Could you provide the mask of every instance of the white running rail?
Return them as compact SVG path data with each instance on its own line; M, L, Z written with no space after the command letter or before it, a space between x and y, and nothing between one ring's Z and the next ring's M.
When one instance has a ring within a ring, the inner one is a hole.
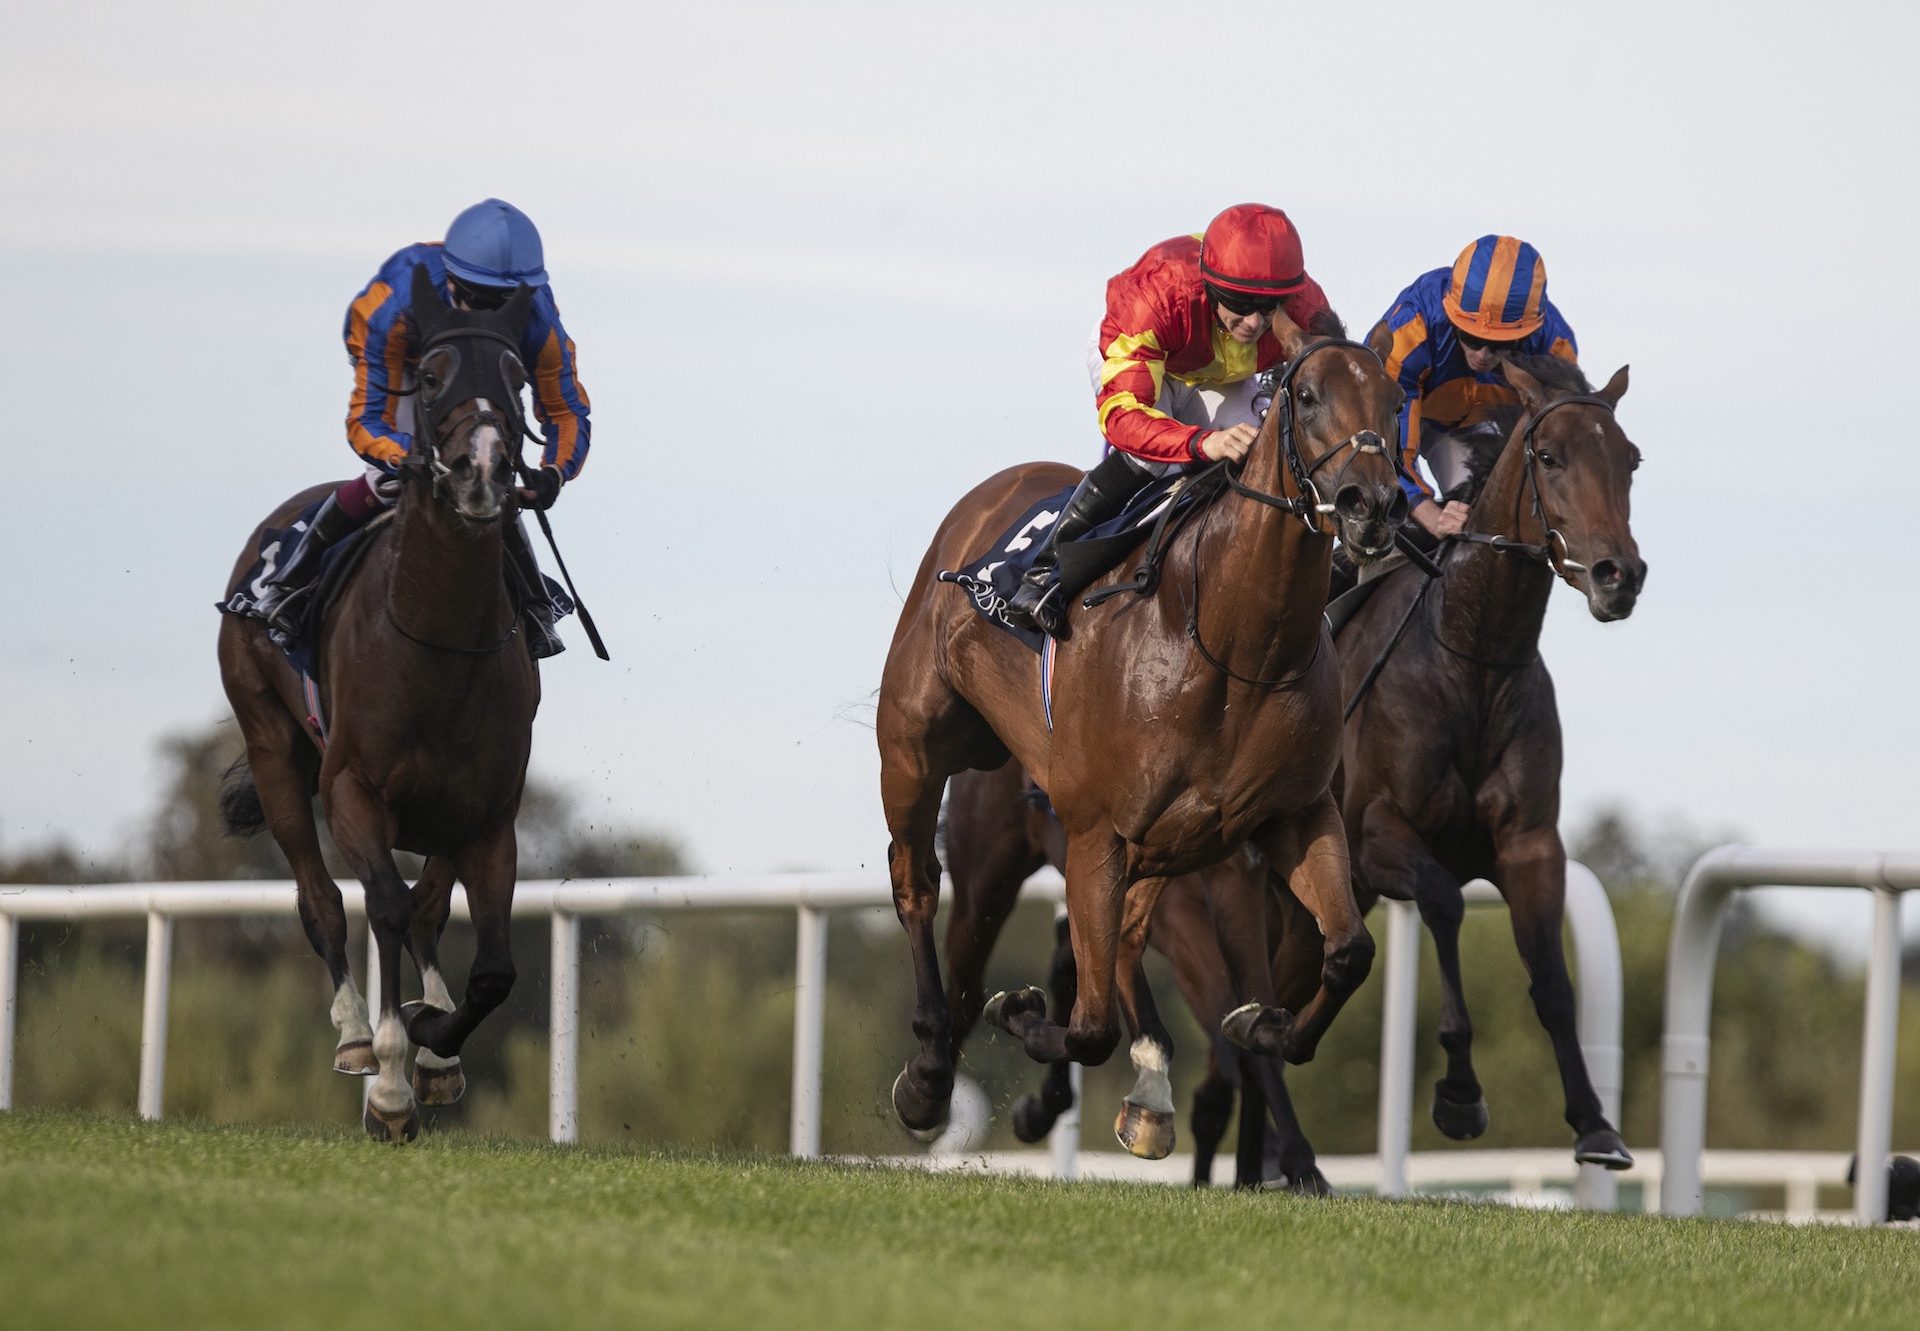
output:
M1857 1153L1859 1165L1853 1215L1860 1224L1882 1223L1886 1215L1900 975L1900 893L1920 888L1920 854L1859 851L1787 851L1732 845L1711 850L1696 863L1681 888L1668 957L1662 1063L1661 1141L1664 1159L1660 1208L1669 1215L1699 1214L1703 1204L1701 1161L1704 1148L1712 982L1725 918L1735 892L1761 886L1863 889L1874 894L1874 918L1865 1011Z
M691 910L793 910L798 918L790 1153L807 1159L821 1154L821 1078L829 911L891 906L891 888L883 874L862 872L521 882L515 890L515 914L552 920L549 1135L554 1142L572 1142L578 1135L579 918ZM137 1111L148 1120L162 1117L173 920L296 915L294 890L286 881L0 887L0 1111L12 1108L19 922L27 920L145 919L149 925ZM1620 968L1617 939L1604 892L1586 869L1569 864L1568 913L1574 930L1580 1034L1597 1090L1617 1123L1620 1076ZM1383 1026L1381 1192L1405 1193L1413 1096L1412 1061L1419 931L1416 911L1408 903L1387 903L1388 934L1382 960L1390 988ZM1049 1158L1056 1177L1076 1176L1080 1117L1077 1106L1056 1125ZM1599 1170L1583 1170L1577 1197L1584 1207L1612 1207L1612 1178ZM1047 869L1027 883L1026 896L1058 902L1065 893L1059 874ZM364 919L364 897L359 885L341 885L348 916ZM1469 901L1497 900L1491 886L1471 885ZM455 891L452 915L467 919L464 891ZM370 977L365 990L369 1005L378 1005L377 983Z

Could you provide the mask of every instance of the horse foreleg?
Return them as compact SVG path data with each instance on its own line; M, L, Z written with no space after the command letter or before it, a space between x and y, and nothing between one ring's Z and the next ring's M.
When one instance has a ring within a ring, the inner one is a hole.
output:
M449 1012L432 1003L435 995L429 990L426 1002L406 1004L404 1011L408 1033L415 1042L445 1059L456 1059L468 1038L484 1019L508 997L516 978L510 943L510 914L516 874L517 840L510 820L457 852L452 863L466 889L475 935L475 955L461 1002Z
M986 1005L985 1020L1019 1039L1028 1056L1039 1062L1073 1061L1089 1067L1104 1063L1119 1042L1114 1010L1115 965L1124 903L1125 847L1111 832L1078 835L1069 839L1066 876L1069 930L1077 980L1075 1001L1066 1026L1048 1021L1046 993L1034 987L997 995Z
M439 965L438 947L450 914L450 898L456 875L451 860L443 856L429 857L412 891L412 920L408 943L419 972L425 1006L450 1013L455 1005ZM459 1059L444 1057L423 1045L415 1050L412 1084L419 1102L430 1106L456 1103L464 1093L466 1082Z
M1142 965L1153 911L1166 885L1166 879L1148 879L1133 884L1126 893L1115 970L1120 1008L1133 1041L1128 1052L1136 1070L1136 1084L1126 1097L1115 1123L1116 1136L1129 1152L1141 1158L1160 1159L1171 1153L1175 1139L1175 1118L1169 1073L1173 1051L1172 1039L1158 1013Z
M1500 890L1507 897L1516 944L1531 979L1530 992L1540 1022L1550 1037L1563 1084L1567 1121L1576 1133L1575 1160L1616 1170L1629 1168L1634 1162L1618 1132L1606 1118L1590 1078L1578 1040L1573 992L1565 961L1561 935L1565 892L1565 851L1557 830L1550 826L1502 837L1496 847Z
M1459 956L1459 934L1464 914L1464 901L1459 880L1436 861L1419 835L1392 806L1376 801L1361 814L1361 866L1365 879L1376 887L1397 886L1412 896L1434 944L1441 977L1442 1005L1437 1037L1448 1059L1445 1075L1435 1084L1431 1115L1438 1130L1453 1140L1472 1140L1484 1134L1489 1122L1488 1108L1471 1059L1473 1032L1467 1008Z
M1274 871L1281 874L1292 894L1314 917L1323 940L1319 987L1310 1002L1278 1032L1269 1022L1265 1034L1278 1037L1278 1051L1292 1064L1311 1060L1320 1040L1343 1005L1369 974L1375 949L1354 898L1346 839L1338 808L1328 793L1295 817L1265 826L1255 838Z
M408 1040L399 1005L403 958L410 919L409 891L390 853L396 831L387 807L356 777L344 773L333 783L330 820L335 839L364 886L369 927L376 943L381 984L381 1007L374 1024L372 1049L379 1068L369 1090L363 1124L376 1139L398 1142L411 1141L419 1131L419 1112L404 1072Z

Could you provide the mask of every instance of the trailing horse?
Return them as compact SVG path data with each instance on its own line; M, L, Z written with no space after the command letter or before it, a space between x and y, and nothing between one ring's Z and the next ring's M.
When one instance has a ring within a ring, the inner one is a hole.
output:
M1365 559L1385 554L1405 506L1383 437L1392 430L1400 394L1365 346L1335 338L1313 341L1282 318L1274 326L1290 362L1241 477L1174 540L1159 581L1144 595L1113 598L1082 614L1053 657L1051 723L1041 704L1041 658L979 616L934 577L976 553L1009 520L1077 478L1057 463L1017 467L990 478L960 501L938 530L905 603L883 675L876 721L895 906L912 950L919 1050L894 1083L893 1106L906 1127L927 1131L944 1120L953 1082L952 1024L932 932L940 882L933 844L946 778L968 768L998 768L1011 754L1047 788L1064 830L1067 899L1079 991L1066 1025L1048 1021L1044 994L1034 988L994 997L984 1013L1041 1061L1104 1062L1116 1045L1115 1000L1131 1034L1138 1081L1116 1120L1116 1134L1133 1153L1155 1159L1172 1150L1172 1109L1165 1069L1171 1046L1139 967L1149 917L1165 879L1217 861L1252 840L1313 914L1325 937L1318 986L1297 1018L1272 1008L1272 977L1263 938L1235 938L1227 959L1235 993L1273 1045L1255 1063L1278 1084L1277 1052L1305 1055L1370 968L1373 947L1353 900L1345 837L1329 786L1338 760L1338 674L1322 619L1334 518L1346 543ZM1329 502L1312 476L1336 458Z
M318 709L259 619L223 615L218 650L223 683L246 741L246 759L224 802L238 831L248 830L247 781L257 789L258 811L289 861L297 886L300 919L332 978L337 1071L376 1077L367 1099L364 1126L378 1139L411 1140L420 1127L416 1102L449 1103L465 1089L458 1055L468 1035L508 994L514 979L508 934L517 855L515 826L540 691L537 668L519 632L520 608L507 588L502 530L513 516L524 369L514 348L530 302L522 286L498 313L452 311L417 273L410 312L419 342L417 429L396 512L327 609L316 653ZM321 860L311 802L317 792L334 839L365 887L368 920L379 950L381 1009L373 1023L350 973L341 893ZM463 1000L456 1008L439 970L437 951L456 878L465 885L478 945ZM312 487L279 506L249 540L229 585L246 575L266 530L286 526L327 487ZM425 1002L400 1004L402 949L412 952ZM428 857L411 893L392 857L397 848ZM402 1071L410 1039L421 1046L410 1087Z

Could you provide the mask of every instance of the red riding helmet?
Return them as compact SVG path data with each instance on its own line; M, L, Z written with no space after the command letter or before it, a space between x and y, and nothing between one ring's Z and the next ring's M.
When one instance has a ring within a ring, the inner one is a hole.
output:
M1279 298L1300 289L1306 279L1300 237L1283 210L1252 203L1232 206L1215 217L1204 233L1200 268L1205 280L1222 289L1262 298Z

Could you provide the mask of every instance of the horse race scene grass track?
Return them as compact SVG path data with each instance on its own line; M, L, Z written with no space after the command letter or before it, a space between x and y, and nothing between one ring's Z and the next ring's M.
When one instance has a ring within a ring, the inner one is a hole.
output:
M512 1327L679 1326L1045 1328L1073 1326L1776 1327L1912 1326L1920 1249L1910 1232L1529 1212L1485 1204L1306 1199L1145 1186L926 1175L874 1166L798 1163L761 1156L553 1147L458 1135L427 1136L406 1149L374 1147L360 1134L148 1123L100 1116L34 1114L0 1118L0 1281L11 1327L474 1325Z

